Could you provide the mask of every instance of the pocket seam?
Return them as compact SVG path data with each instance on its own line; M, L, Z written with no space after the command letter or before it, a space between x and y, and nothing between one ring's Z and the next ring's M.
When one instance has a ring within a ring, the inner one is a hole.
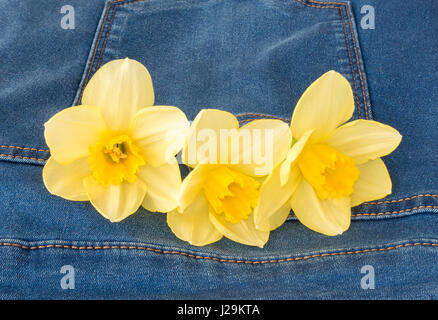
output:
M103 54L106 44L108 36L111 30L111 26L116 12L118 7L143 1L147 0L131 0L133 1L125 0L113 0L107 3L107 8L105 14L103 18L103 23L101 26L95 45L94 50L85 79L81 84L80 93L77 99L76 98L77 102L81 101L84 90L90 78L91 73L93 69L94 64L97 53L99 50L99 59L97 63L96 70L99 68L102 58ZM107 29L104 41L100 49L100 43L103 32L107 27ZM106 26L108 16L111 9L112 11L111 17L109 21L108 26Z
M309 255L298 256L286 258L281 258L265 260L247 260L227 258L222 258L210 256L206 256L177 250L167 250L138 245L105 245L99 246L95 245L87 246L80 246L68 244L50 244L29 246L14 242L0 242L0 247L14 247L30 251L44 249L57 248L61 249L84 250L140 250L163 254L179 255L200 260L209 260L224 263L246 264L251 265L266 264L303 261L316 258L361 254L375 252L386 252L402 248L421 246L426 247L438 247L438 243L432 242L426 242L407 242L396 245L392 245L388 247L376 247L372 248L343 251L329 252L322 252Z
M352 71L354 87L355 87L356 97L358 101L358 110L359 118L361 118L360 105L358 95L357 93L356 78L353 66L350 49L348 43L348 39L347 32L345 24L344 15L342 11L341 7L335 6L327 6L331 4L340 5L344 6L344 8L347 14L347 18L349 23L352 42L356 57L356 63L358 72L360 79L362 90L362 94L364 101L365 115L365 119L371 119L368 109L368 103L366 97L366 91L364 86L364 82L359 61L359 57L355 38L353 30L351 18L349 10L347 3L339 2L322 2L315 0L294 0L306 6L316 8L337 8L341 17L344 29L345 37L347 44L347 49L349 56L350 63ZM320 4L325 6L309 4L311 3Z
M41 161L45 162L47 159L41 158L30 157L15 155L4 154L0 154L0 157L10 158L15 159L15 158L17 159L32 160L37 161Z
M49 152L49 150L47 149L40 149L29 147L23 147L13 146L5 145L1 145L0 148L10 148L22 150L28 150L40 152Z
M411 207L413 208L408 208L397 211L384 211L375 213L369 212L353 214L351 214L352 219L353 218L381 216L387 216L400 215L407 212L411 212L416 210L429 209L438 209L438 206L432 205L420 205L422 206ZM296 220L297 218L292 212L288 217L288 221L293 220L291 219ZM403 199L399 200L397 200L397 202L401 202L405 200ZM438 195L429 195L433 197L438 197ZM371 204L369 203L364 203L360 206L364 205Z
M364 203L364 204L369 205L378 205L383 204L396 203L410 200L423 197L431 197L433 198L438 197L438 195L432 194L420 194L415 196L407 197L402 199L392 200L381 201Z

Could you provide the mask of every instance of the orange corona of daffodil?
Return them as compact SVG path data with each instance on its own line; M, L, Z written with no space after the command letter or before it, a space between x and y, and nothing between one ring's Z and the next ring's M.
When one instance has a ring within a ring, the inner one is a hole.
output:
M270 174L261 187L260 201L254 212L256 226L258 230L269 230L273 228L271 221L285 221L291 208L299 220L307 227L317 232L331 236L341 234L350 227L351 208L365 202L380 199L391 193L392 183L385 165L380 157L387 155L397 148L401 140L399 132L391 127L372 120L357 120L346 123L352 116L354 111L354 103L353 94L348 81L336 71L329 71L314 82L304 93L298 102L292 117L291 128L294 143L291 147L284 161Z
M292 138L288 125L280 120L255 120L239 128L239 123L235 116L227 112L213 109L207 109L200 112L192 124L183 153L183 162L194 168L182 183L178 209L168 213L167 218L168 225L177 237L193 245L202 246L218 241L224 236L234 241L248 245L263 247L269 236L269 230L257 230L254 221L253 209L258 205L260 194L260 181L285 157ZM272 155L272 161L268 161L268 157L256 161L253 152L258 149L265 151L265 155ZM204 132L209 133L212 138L209 151L204 153L206 144ZM238 142L243 133L249 133L245 137L250 137L251 141L241 142L233 146L232 140ZM223 130L229 130L233 133L227 139L220 139ZM205 144L195 145L197 135L201 137ZM234 149L238 156L234 163L231 155ZM197 155L191 162L190 159L193 154ZM266 139L270 135L272 139Z
M110 61L97 71L86 86L82 99L83 105L67 108L54 115L45 125L45 138L51 154L43 170L43 178L46 188L53 194L69 200L78 201L90 201L97 211L112 222L118 222L135 212L141 205L149 211L167 212L177 207L177 197L181 182L179 168L174 155L183 147L189 124L183 112L176 107L166 106L154 106L154 92L151 78L146 68L138 61L127 59Z

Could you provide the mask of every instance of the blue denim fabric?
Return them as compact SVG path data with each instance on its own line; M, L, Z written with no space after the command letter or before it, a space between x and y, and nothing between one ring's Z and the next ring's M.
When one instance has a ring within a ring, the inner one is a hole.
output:
M75 9L76 27L73 31L60 28L60 1L43 0L46 3L10 1L0 3L0 57L0 160L0 226L0 298L7 298L280 298L438 298L438 228L438 148L437 113L438 93L438 41L436 37L438 5L437 1L361 0L194 0L68 1ZM263 249L244 246L225 239L205 247L193 247L177 239L168 228L163 214L149 213L142 209L122 222L113 224L100 216L89 203L70 202L50 195L43 186L41 175L42 166L49 155L43 134L43 123L60 110L79 103L83 88L98 67L108 61L126 56L140 61L147 66L154 82L156 104L175 105L183 109L191 120L201 108L213 107L233 111L242 121L265 117L289 120L296 102L309 84L329 69L338 70L351 82L356 103L354 118L374 119L397 128L404 137L401 145L393 154L384 158L393 180L393 194L386 198L354 208L351 228L339 237L327 237L306 229L293 216L279 229L271 233L269 242ZM74 290L63 290L60 285L62 265L73 265L76 277ZM362 5L371 5L375 8L376 26L374 30L360 28ZM361 267L374 266L375 290L361 288Z

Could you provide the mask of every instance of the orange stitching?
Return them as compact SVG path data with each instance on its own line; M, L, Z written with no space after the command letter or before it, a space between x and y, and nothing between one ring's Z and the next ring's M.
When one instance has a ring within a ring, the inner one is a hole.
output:
M205 256L196 255L178 251L164 250L141 246L123 246L119 245L107 246L85 246L63 245L57 244L33 246L27 246L15 243L7 242L1 242L0 246L8 246L15 247L27 250L31 250L53 248L58 248L80 250L97 250L116 249L139 250L151 251L152 252L164 254L174 254L196 259L211 260L219 262L231 263L250 264L254 265L259 264L273 263L288 262L305 260L322 257L333 256L337 256L359 254L371 252L382 252L389 251L401 248L416 246L427 246L436 247L438 244L429 242L424 242L406 243L384 248L377 248L348 251L327 253L321 253L299 257L267 260L244 260L228 259Z
M111 17L108 24L108 28L105 34L105 37L102 45L102 49L100 50L99 57L98 61L96 65L96 70L98 69L101 63L103 57L104 49L106 46L107 41L111 28L113 21L117 8L120 5L116 4L113 9L112 12ZM138 0L134 2L142 1L143 0ZM127 3L132 3L130 2L129 2Z
M385 204L401 202L411 200L416 198L425 197L434 197L432 198L438 197L438 195L430 194L419 194L421 195L417 195L401 199L395 200L391 200L375 202L368 202L363 204L368 205L374 205Z
M350 27L350 32L352 37L353 45L355 51L356 57L356 62L358 69L360 80L361 80L362 92L364 100L365 109L366 115L365 115L368 120L368 116L367 103L363 79L359 62L359 57L357 52L356 43L354 36L352 25L351 18L348 8L348 6L346 3L328 2L320 2L316 0L307 0L310 2L321 4L333 4L342 5L344 6L347 13L349 23ZM302 1L300 0L296 0L300 2Z
M387 215L398 214L406 212L408 212L419 209L438 209L438 206L434 206L430 205L431 206L419 206L411 208L398 211L391 211L376 213L361 213L353 215L352 216L352 217L367 216L372 216Z
M304 5L311 7L318 8L340 8L336 6L320 6L314 5L307 3L306 3L301 0L295 0L297 1ZM320 4L335 4L339 5L342 3L330 2L325 2ZM311 0L306 0L312 2L314 2Z
M117 2L123 1L125 0L115 0L117 1L112 1L108 3L107 8L108 8L105 13L102 26L98 36L94 50L91 61L89 70L88 71L85 79L84 84L81 89L80 100L82 99L83 92L85 87L88 82L93 66L96 54L99 47L101 36L105 27L109 11L112 5Z
M118 6L129 4L141 1L146 1L144 0L139 0L123 3L125 4L117 4L127 0L115 0L108 3L107 9L103 20L104 21L99 32L98 36L92 57L89 70L88 71L83 85L81 89L80 99L81 101L85 87L89 81L89 77L93 68L94 61L100 44L101 37L105 28L109 12L113 4L115 4L112 14L112 17L109 23L109 28L106 33L105 40L100 51L99 60L96 66L97 69L100 65L103 51L106 45L106 40L110 31L113 17Z
M102 49L101 49L99 54L99 58L96 65L96 70L98 69L101 63L103 56L104 49L106 46L107 39L111 30L111 28L113 21L118 5L114 5L114 7L112 11L111 17L108 24L108 28L105 34L105 37L102 45Z
M368 114L367 101L364 86L364 81L362 75L360 66L359 61L359 59L357 51L355 38L353 32L351 19L349 11L346 4L344 4L348 16L348 20L350 25L350 30L352 37L353 42L353 46L356 56L356 64L358 68L358 71L361 82L362 91L364 102L365 112L365 116L367 120L368 118Z
M365 213L351 214L351 217L370 216L376 216L387 215L400 214L406 212L408 212L419 209L438 209L438 206L434 206L430 205L431 206L419 206L411 208L405 209L398 211L390 211L375 213ZM290 214L290 217L296 217L296 215L292 214ZM404 200L403 198L400 202Z
M346 41L346 46L349 58L349 60L352 72L353 80L354 87L356 95L356 99L358 103L357 108L359 119L361 115L359 104L359 97L358 97L356 81L355 74L352 61L350 49L348 43L348 37L346 28L345 23L344 16L342 12L341 7L335 6L318 6L303 2L302 0L295 0L302 4L309 7L318 8L335 8L339 10L339 12L343 26L344 33ZM342 3L330 2L326 2L328 3L319 3L322 4L332 4L343 5ZM352 37L354 37L352 30L351 31ZM358 60L358 58L357 53L356 51L356 56ZM312 2L312 0L308 1ZM348 14L348 10L346 10L347 12ZM351 24L350 22L350 26L351 28Z
M241 124L245 124L252 121L259 120L263 120L263 118L249 118L251 119L247 119L239 120L240 125ZM280 119L272 119L275 120L285 121L286 120Z
M49 150L45 149L40 149L25 147L12 146L4 145L0 145L0 148L13 148L23 150L29 150L43 152L49 152Z
M240 124L244 124L245 122L245 124L252 121L257 120L262 120L259 118L255 118L250 119L246 119L240 120L239 121Z
M286 122L291 122L288 119L273 115L268 114L254 113L242 113L235 116L238 118L249 116L262 117L266 117L274 119L282 120ZM242 121L244 121L243 119Z
M102 51L101 49L100 54L98 62L96 68L99 68L100 65L102 60L104 49L106 47L106 43L108 38L116 11L119 6L122 6L135 3L142 1L146 1L144 0L135 0L128 2L122 3L118 3L123 1L124 0L117 2L113 9L111 17L109 22L108 29L106 32L105 38L102 47Z
M0 156L11 158L26 159L31 160L44 161L44 162L48 159L37 158L27 157L15 155L4 154L0 154Z
M342 10L339 6L339 14L340 14L343 26L344 34L345 36L346 46L349 58L350 66L352 70L353 82L356 95L358 117L361 118L361 113L359 105L359 99L357 91L356 77L355 72L353 72L354 67L353 69L351 54L348 42L347 30L346 29L344 18L344 16L342 12Z

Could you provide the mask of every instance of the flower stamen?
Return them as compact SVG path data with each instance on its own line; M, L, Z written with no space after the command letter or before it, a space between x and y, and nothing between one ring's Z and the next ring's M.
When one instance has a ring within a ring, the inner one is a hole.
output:
M124 143L120 143L122 144L114 144L116 145L111 148L108 148L108 146L105 147L104 152L105 153L109 155L114 162L119 163L121 159L123 159L127 158L127 156L124 152L125 146L124 148Z
M136 174L140 166L146 164L143 158L140 154L140 149L136 146L134 144L128 135L120 135L116 136L104 135L95 146L90 147L89 163L94 177L101 185L106 186L111 185L109 184L117 185L121 183L125 180L129 182L133 182L137 178Z

